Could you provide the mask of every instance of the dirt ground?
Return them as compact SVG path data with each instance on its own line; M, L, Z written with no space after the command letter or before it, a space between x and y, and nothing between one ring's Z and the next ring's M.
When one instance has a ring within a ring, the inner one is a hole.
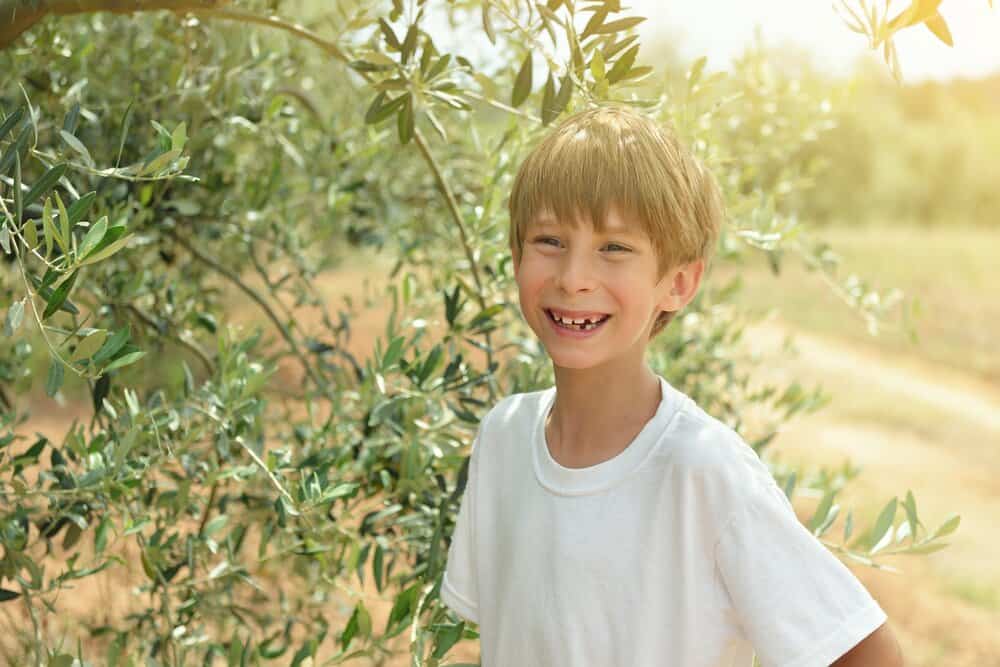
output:
M914 491L923 523L936 528L952 511L962 515L962 523L949 548L932 556L898 557L891 563L903 571L900 575L852 565L852 569L886 610L911 667L1000 667L1000 565L996 519L1000 514L1000 391L962 374L912 358L890 358L859 346L795 332L800 356L772 363L761 379L797 379L805 385L821 382L832 397L831 406L789 424L772 446L773 453L793 463L839 465L847 457L863 468L860 478L848 487L842 500L859 514L874 515L887 499ZM141 577L141 571L120 572L81 584L77 594L64 599L63 614L88 614L127 594L134 576ZM25 430L61 437L70 422L71 405L62 409L44 397L35 407L35 417ZM766 355L778 348L789 329L778 320L748 329L748 347ZM382 326L380 312L370 310L354 322L356 352L366 353ZM358 276L345 273L322 287L331 300L348 290L359 298L363 290ZM383 627L392 602L379 599L369 576L366 588L375 627ZM479 656L475 642L464 642L451 653L451 662L476 661ZM239 319L256 317L238 303ZM408 665L404 656L383 665ZM307 327L309 316L298 323Z

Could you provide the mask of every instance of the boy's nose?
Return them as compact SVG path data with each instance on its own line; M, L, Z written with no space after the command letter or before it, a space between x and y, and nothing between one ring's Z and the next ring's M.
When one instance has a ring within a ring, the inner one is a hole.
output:
M592 290L595 283L595 274L589 258L581 256L575 253L567 253L560 265L556 280L558 287L568 293Z

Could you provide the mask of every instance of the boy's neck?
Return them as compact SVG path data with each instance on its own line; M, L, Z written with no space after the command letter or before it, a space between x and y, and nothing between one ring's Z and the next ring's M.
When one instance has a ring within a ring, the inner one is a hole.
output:
M620 368L603 372L599 369L555 369L556 397L545 428L550 454L559 464L571 468L588 467L614 457L626 448L658 409L662 397L658 376L644 363L630 370Z

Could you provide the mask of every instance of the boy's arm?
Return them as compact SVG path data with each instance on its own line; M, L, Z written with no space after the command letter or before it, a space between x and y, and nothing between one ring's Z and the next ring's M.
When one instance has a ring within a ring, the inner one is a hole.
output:
M886 622L833 663L830 667L903 667L904 663L901 650L894 634L889 628Z

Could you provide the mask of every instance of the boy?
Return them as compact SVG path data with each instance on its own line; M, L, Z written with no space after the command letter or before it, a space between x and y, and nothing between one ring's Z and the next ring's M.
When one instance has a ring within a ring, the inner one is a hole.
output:
M883 611L852 574L798 522L787 499L751 448L731 429L715 419L650 369L643 358L649 341L694 297L714 248L724 214L716 182L668 131L627 108L603 107L572 115L551 132L522 164L510 194L511 245L522 313L553 361L555 388L506 397L484 417L473 445L468 477L441 587L441 599L464 618L479 624L483 667L750 667L754 651L765 667L810 667L829 664L895 667L903 662Z

